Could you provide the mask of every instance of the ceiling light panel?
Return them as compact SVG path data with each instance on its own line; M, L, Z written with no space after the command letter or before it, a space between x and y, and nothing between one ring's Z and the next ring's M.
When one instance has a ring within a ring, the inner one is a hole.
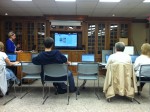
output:
M142 2L146 3L150 3L150 0L145 0Z
M99 2L120 2L122 0L99 0Z
M75 2L77 0L54 0L57 2Z
M14 1L33 1L31 0L11 0Z

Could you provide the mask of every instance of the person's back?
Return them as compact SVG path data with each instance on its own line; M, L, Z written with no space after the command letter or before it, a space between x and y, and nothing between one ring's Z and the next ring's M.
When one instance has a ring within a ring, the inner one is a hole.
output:
M53 44L54 44L54 40L50 37L46 37L43 42L45 47L45 51L44 51L40 53L39 54L38 56L33 58L32 61L34 64L39 65L44 65L56 63L60 64L65 63L69 64L70 62L69 63L67 59L60 51L56 50L52 50ZM71 92L77 91L76 90L73 77L72 73L69 71L68 75L69 81L69 88ZM43 82L43 76L44 72L42 67L41 80L42 78L42 84ZM64 85L63 82L62 85Z
M132 63L131 58L129 55L123 52L125 48L125 46L123 42L117 42L115 45L116 53L110 55L107 62L106 67L107 68L109 64L116 63Z

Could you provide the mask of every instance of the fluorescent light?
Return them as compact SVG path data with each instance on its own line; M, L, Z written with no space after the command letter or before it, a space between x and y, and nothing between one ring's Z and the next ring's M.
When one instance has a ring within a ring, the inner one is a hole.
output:
M146 2L150 2L150 0L144 0L143 2L148 3Z
M99 2L120 2L122 0L99 0Z
M57 3L57 1L60 2L75 2L77 0L55 0Z
M14 1L33 1L31 0L11 0Z

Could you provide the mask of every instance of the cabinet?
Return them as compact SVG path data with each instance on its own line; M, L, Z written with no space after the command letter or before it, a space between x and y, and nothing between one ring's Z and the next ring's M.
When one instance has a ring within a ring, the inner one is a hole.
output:
M88 22L88 23L87 27L88 25L87 32L88 36L86 40L86 47L87 53L94 54L95 54L95 60L99 62L102 61L102 50L113 50L113 48L115 44L115 43L119 41L119 38L129 38L130 36L129 32L130 30L130 23L122 22L113 22L109 21L111 22Z

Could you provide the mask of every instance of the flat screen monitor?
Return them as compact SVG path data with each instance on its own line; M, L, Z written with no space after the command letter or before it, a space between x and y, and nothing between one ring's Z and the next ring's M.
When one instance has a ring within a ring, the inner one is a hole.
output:
M139 55L130 55L132 62L133 63L134 63L136 59Z
M77 33L55 33L54 36L54 44L55 48L77 48Z
M94 62L95 61L94 54L82 54L82 62Z
M106 54L105 57L105 61L107 64L108 59L110 55L111 54Z
M13 62L17 61L17 55L15 54L7 54L8 57L11 62Z

